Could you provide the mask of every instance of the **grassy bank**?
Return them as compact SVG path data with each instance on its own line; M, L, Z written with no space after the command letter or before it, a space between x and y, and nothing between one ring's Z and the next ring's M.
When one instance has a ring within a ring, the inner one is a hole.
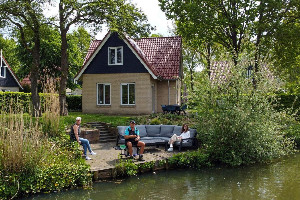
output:
M35 118L27 114L23 114L23 107L13 107L0 109L0 199L11 199L28 195L40 192L46 192L57 191L68 188L79 187L89 187L93 181L90 172L89 167L81 157L81 152L77 143L71 143L63 129L59 126L60 123L58 96L52 91L48 92L55 95L50 95L45 98L45 107L42 117Z

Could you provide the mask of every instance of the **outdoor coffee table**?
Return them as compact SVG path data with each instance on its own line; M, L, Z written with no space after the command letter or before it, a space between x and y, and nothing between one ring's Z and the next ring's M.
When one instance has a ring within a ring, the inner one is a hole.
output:
M165 146L165 150L167 150L168 145L168 141L166 141L162 139L144 139L146 140L141 139L141 141L145 143L146 146L154 146L159 147L159 145L163 145Z

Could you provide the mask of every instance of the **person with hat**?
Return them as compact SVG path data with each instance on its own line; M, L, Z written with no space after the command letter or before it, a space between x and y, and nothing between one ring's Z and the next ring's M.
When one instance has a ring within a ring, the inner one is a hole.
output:
M133 120L130 121L130 125L129 127L125 129L125 133L124 137L125 139L125 143L127 147L131 158L133 158L133 151L132 147L135 146L136 146L140 147L139 158L140 161L143 161L143 154L145 146L145 143L141 141L140 140L139 131L135 126L135 121Z

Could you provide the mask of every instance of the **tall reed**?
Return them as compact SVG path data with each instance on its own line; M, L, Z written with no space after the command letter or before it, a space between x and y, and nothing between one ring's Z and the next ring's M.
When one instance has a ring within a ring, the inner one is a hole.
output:
M47 139L40 129L37 121L35 121L29 116L27 117L23 112L21 108L17 108L10 105L9 108L9 112L1 110L0 119L0 161L1 167L3 171L12 172L22 172L34 169L34 166L38 164L41 160L45 149L44 145Z
M60 130L59 131L60 116L59 97L56 90L56 84L55 80L48 78L45 85L44 86L44 94L46 94L44 100L44 112L42 118L42 122L43 132L47 134L51 137L54 137L59 136Z

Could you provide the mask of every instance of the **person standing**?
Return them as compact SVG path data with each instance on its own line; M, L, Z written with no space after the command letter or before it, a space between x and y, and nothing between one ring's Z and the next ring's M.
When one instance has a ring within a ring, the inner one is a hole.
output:
M174 151L173 150L173 143L177 141L179 141L179 142L183 139L191 138L190 137L190 133L189 128L187 124L183 124L181 132L181 134L182 135L178 136L175 134L171 137L169 141L170 147L168 150L170 152Z
M76 141L81 145L83 146L85 159L87 160L91 160L91 158L87 156L87 150L89 150L91 156L92 155L96 155L96 153L92 151L91 146L90 148L89 140L85 139L80 137L80 131L81 117L77 117L76 119L76 123L75 124L71 126L71 130L70 135L71 140Z
M141 141L140 140L139 131L135 126L135 121L133 120L130 121L130 125L127 129L126 127L124 138L125 138L125 143L128 149L130 157L133 158L133 151L132 147L135 146L136 146L140 147L139 158L140 161L143 161L143 154L145 146L145 143Z

